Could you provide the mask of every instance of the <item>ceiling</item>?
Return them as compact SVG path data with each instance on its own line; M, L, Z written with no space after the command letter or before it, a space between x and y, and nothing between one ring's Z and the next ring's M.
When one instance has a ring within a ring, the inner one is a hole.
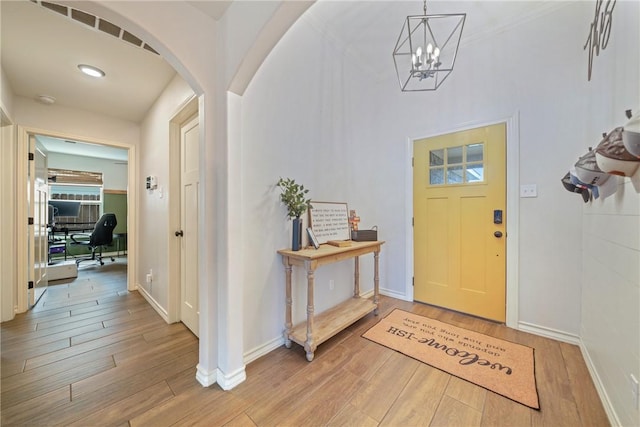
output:
M109 146L65 139L56 138L42 135L36 135L36 140L50 153L59 153L71 155L97 158L113 160L117 162L128 162L128 150Z
M73 108L139 123L145 116L151 106L177 72L153 50L137 46L125 40L124 32L118 37L99 29L89 27L86 22L79 22L74 17L84 19L82 14L67 9L66 15L28 0L1 1L1 53L2 67L14 95L36 100L41 95L53 97L56 105ZM126 161L128 156L125 150L77 141L72 144L67 141L50 137L38 136L38 140L49 151ZM232 1L189 1L190 4L214 19L220 19ZM89 64L102 69L107 75L102 79L95 79L82 74L76 67L80 64ZM101 28L114 32L112 24Z
M56 105L79 109L139 123L165 87L175 75L175 70L151 48L139 47L123 40L124 36L116 37L28 0L0 1L2 68L10 84L14 95L32 99L44 94L55 98ZM363 71L374 74L375 79L386 78L395 72L391 58L391 53L407 15L421 15L423 1L343 1L319 0L302 18L343 48L347 55L363 66ZM467 13L461 44L523 21L534 15L547 12L560 3L552 0L531 2L523 1L431 1L427 3L428 13ZM186 3L218 21L231 4L232 0L186 1ZM77 65L82 63L97 66L106 72L106 78L94 79L79 73ZM43 139L52 150L69 149L70 143ZM116 156L105 152L97 153L95 147L89 146L85 155ZM366 64L387 64L387 66L371 67ZM73 144L79 151L83 144Z

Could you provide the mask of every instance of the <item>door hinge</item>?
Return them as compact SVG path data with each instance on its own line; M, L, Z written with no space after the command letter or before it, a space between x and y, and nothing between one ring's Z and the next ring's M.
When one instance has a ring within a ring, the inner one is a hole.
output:
M412 217L412 227L414 227L414 217Z
M29 152L28 155L28 160L32 161L36 158L35 157L34 153Z
M33 289L34 287L34 282L32 281L28 281L28 289Z
M34 225L34 219L33 217L29 217L28 220L28 225Z
M415 277L412 277L412 286L415 286Z
M412 167L414 167L414 159L416 158L412 157Z

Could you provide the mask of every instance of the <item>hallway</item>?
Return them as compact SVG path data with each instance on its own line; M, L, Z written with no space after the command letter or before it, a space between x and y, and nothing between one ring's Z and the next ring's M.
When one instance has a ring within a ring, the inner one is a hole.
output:
M506 328L502 325L430 306L381 297L380 315L384 316L396 307L504 339L535 347L537 382L542 410L536 411L364 339L360 335L377 322L377 317L369 315L320 346L312 363L306 361L303 348L295 344L290 351L283 346L246 366L247 380L229 392L223 392L217 384L205 389L195 379L199 342L182 323L168 325L138 293L126 291L126 267L120 258L116 263L83 267L76 280L51 286L33 310L1 325L2 341L2 425L161 426L179 425L290 426L350 425L490 426L501 425L534 426L605 426L609 424L578 347Z

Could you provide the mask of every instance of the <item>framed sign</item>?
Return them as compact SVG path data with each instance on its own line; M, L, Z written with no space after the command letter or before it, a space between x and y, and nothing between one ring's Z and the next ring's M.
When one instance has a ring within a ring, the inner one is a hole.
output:
M307 230L306 228L308 235L310 243L311 242L315 249L318 249L320 245L311 227L307 227Z
M331 240L350 240L350 229L348 219L348 214L347 203L331 202L325 202L311 201L312 208L309 211L310 226L318 242L321 244Z

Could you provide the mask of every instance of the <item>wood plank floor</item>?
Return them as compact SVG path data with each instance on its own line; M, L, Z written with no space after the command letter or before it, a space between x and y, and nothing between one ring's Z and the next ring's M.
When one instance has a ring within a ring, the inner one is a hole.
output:
M509 329L502 325L429 306L382 297L381 316L397 307L459 326L533 347L536 351L536 372L541 411L533 410L360 337L379 318L369 315L319 347L312 363L306 361L304 350L295 344L291 350L281 347L247 366L247 381L226 393L216 385L204 389L195 380L199 341L181 324L167 325L137 292L126 292L126 264L121 260L101 267L84 267L76 280L51 286L33 310L1 325L1 425L146 426L197 425L214 426L487 426L605 426L609 424L578 347Z

